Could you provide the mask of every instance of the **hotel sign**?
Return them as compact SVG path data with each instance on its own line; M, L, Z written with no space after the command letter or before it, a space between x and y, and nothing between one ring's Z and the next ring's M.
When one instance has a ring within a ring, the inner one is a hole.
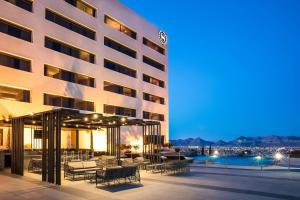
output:
M164 32L163 31L159 31L159 39L162 45L166 45L168 40L167 34Z

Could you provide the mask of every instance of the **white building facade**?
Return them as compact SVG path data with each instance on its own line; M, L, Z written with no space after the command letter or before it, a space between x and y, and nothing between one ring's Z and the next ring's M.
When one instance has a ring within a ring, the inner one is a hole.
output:
M156 27L116 0L33 0L5 0L0 2L0 115L2 119L50 110L59 107L78 109L84 112L102 113L106 115L119 115L143 119L156 120L160 121L162 126L162 133L165 137L165 142L169 141L168 108L168 57L167 36ZM9 128L0 128L0 147L4 148L9 142Z

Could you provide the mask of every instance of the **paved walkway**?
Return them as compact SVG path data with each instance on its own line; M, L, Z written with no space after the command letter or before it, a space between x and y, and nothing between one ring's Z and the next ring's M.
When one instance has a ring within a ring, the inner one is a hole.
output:
M220 169L197 167L193 167L190 174L178 176L164 176L142 172L142 184L130 184L115 186L108 188L96 188L95 185L82 181L69 182L64 180L62 187L58 188L44 184L35 179L24 177L15 177L5 174L0 175L0 200L36 199L41 200L56 200L61 199L68 200L87 199L92 200L96 199L115 200L126 200L130 199L139 200L165 199L180 200L209 200L217 199L226 200L272 200L279 199L300 200L300 172L289 172L267 171L262 172L253 170Z

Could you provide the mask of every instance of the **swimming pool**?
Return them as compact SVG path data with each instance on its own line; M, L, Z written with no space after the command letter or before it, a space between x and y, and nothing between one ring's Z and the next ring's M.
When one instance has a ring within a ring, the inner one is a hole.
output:
M261 160L259 160L255 157L247 157L229 156L216 157L210 156L197 156L193 158L197 161L211 161L215 164L228 165L247 166L261 166L272 165L273 161L273 159L271 158L261 158Z

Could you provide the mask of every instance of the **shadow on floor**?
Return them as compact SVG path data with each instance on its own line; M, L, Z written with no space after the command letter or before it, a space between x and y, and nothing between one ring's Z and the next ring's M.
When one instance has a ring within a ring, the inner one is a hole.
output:
M97 188L100 189L110 192L114 193L117 192L133 189L139 188L144 186L145 185L138 183L140 184L132 183L128 183L126 184L113 184L108 186L106 185L98 185Z

